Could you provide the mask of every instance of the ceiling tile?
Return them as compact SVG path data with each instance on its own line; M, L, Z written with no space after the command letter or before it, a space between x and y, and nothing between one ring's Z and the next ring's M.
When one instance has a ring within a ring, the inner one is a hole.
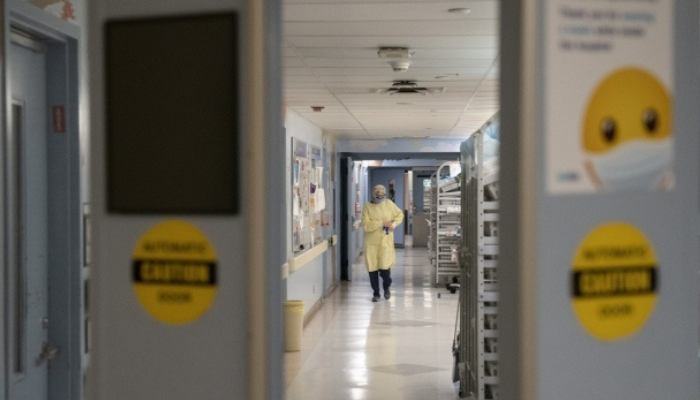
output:
M454 48L487 48L495 49L498 45L498 37L495 35L487 35L479 36L474 35L470 36L438 36L434 37L428 36L358 36L296 36L286 37L285 40L295 47L333 47L340 48L344 47L355 48L376 48L389 46L394 47L426 47L447 49Z
M464 6L464 0L440 1L410 0L284 0L283 93L286 105L326 131L340 138L369 139L389 139L397 137L465 137L478 129L499 109L498 0L471 0L467 3L472 13L465 15L449 14L447 9ZM377 51L380 46L407 47L411 53L409 70L401 73L392 70L388 59L378 58ZM431 88L443 87L444 93L420 95L393 95L376 93L401 80L415 81L418 86ZM313 112L310 106L324 106L323 112Z
M498 19L478 19L476 20L428 20L416 22L412 20L404 21L365 21L331 22L290 22L284 25L284 33L286 37L305 36L315 37L320 36L410 36L415 35L418 23L428 36L438 36L443 35L447 36L490 35L494 36L498 35Z
M414 21L423 21L448 19L457 20L482 19L497 19L499 10L497 1L470 1L469 6L471 11L468 15L460 14L453 14L446 11L459 5L464 6L464 2L421 1L411 2L409 6L402 1L323 1L306 1L300 2L286 0L284 10L284 21L395 21L399 20Z
M491 63L498 55L498 49L494 47L490 48L444 48L416 47L415 44L408 46L410 50L416 52L410 59L415 60L487 60ZM358 48L316 47L302 47L296 46L293 54L291 50L285 52L285 56L298 53L305 58L330 58L353 59L377 59L378 46Z

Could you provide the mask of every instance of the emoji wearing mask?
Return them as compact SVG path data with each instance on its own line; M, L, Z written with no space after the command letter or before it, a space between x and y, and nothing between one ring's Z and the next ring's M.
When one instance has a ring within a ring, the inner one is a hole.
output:
M582 144L586 154L584 165L588 177L599 190L609 191L630 190L667 190L672 184L671 164L673 156L672 119L672 107L670 95L659 80L646 71L636 68L623 68L615 71L609 75L598 85L589 101L583 123Z

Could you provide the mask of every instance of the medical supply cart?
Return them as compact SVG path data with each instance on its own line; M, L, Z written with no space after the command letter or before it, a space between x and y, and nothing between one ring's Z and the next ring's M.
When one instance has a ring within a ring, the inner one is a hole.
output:
M441 283L441 277L447 277L448 289L450 283L457 281L460 273L457 254L460 243L461 229L460 225L461 205L460 186L458 162L445 162L438 169L436 173L435 207L435 217L436 227L434 231L436 235L435 255L436 277L436 287ZM454 293L455 289L450 289Z
M437 245L438 241L437 228L437 171L431 175L430 182L430 188L429 193L430 197L429 220L428 218L429 230L428 246L429 254L429 258L431 265L436 266L437 260Z
M483 148L483 133L477 132L462 144L462 169L464 177L461 193L464 211L461 217L462 232L459 258L461 270L460 281L459 342L459 358L458 365L460 385L460 397L468 397L475 400L489 400L498 399L498 366L499 362L498 343L498 252L498 222L499 218L498 187L498 157L484 160Z

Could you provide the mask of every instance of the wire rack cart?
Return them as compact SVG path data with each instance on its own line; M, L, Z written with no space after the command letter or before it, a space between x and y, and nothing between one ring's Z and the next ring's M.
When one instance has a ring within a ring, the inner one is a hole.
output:
M491 400L498 399L498 366L499 362L498 343L498 281L497 277L499 204L498 199L498 158L485 161L483 155L483 133L477 132L462 144L462 155L461 159L463 180L461 194L464 211L461 217L462 236L458 257L461 269L460 279L459 334L459 353L457 362L460 384L460 397L468 397L475 400Z
M441 283L441 277L446 277L448 290L451 282L456 282L460 273L457 256L460 243L461 231L460 221L461 209L460 181L461 175L453 172L458 169L458 162L445 162L438 169L436 173L435 229L436 241L435 247L436 251L436 287Z

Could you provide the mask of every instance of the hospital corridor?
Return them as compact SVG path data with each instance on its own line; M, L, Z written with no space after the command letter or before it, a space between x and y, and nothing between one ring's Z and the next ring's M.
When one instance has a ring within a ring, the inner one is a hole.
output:
M0 0L0 227L0 400L700 400L700 0Z

